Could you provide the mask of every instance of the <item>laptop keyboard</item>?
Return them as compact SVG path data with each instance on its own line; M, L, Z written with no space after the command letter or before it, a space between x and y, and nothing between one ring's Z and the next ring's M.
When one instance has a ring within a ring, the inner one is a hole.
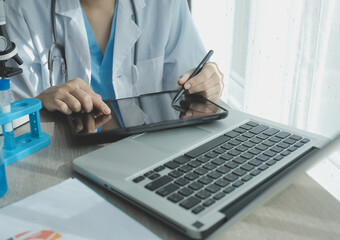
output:
M216 138L156 168L155 169L133 179L133 182L141 184L146 178L152 181L144 184L145 188L192 212L192 213L197 214L209 207L233 191L237 188L241 188L246 182L251 182L254 177L269 169L272 166L311 140L294 134L251 121L250 121L227 133Z

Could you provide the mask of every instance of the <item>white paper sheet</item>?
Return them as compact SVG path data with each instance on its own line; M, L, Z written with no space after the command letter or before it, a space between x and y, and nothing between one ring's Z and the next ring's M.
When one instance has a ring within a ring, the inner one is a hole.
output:
M70 239L74 240L83 239L143 239L148 240L160 238L129 216L101 197L81 182L75 179L69 179L59 184L1 209L0 210L0 239L12 240L17 239L40 239L59 240Z

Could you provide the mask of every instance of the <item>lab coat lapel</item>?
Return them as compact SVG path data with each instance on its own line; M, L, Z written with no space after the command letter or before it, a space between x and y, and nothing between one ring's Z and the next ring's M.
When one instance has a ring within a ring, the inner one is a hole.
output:
M66 59L67 65L67 81L78 77L82 79L90 85L91 73L91 61L89 48L88 41L81 8L79 0L65 0L63 1L57 1L56 8L56 14L61 16L62 20L61 24L63 24L64 34L59 34L59 41L63 43L65 48Z
M117 77L118 72L119 74L119 69L127 56L132 53L132 48L133 48L141 33L141 31L134 21L132 17L133 13L131 4L130 0L119 0L118 7L116 29L115 41L114 46L113 69L113 78ZM145 3L144 0L133 0L135 1L137 16L139 11L139 10L145 7Z

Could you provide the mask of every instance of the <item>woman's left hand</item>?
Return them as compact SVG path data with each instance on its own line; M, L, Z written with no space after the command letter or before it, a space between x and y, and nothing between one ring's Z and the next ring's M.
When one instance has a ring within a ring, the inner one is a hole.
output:
M197 75L192 78L188 80L191 74L195 70L193 69L186 73L181 76L178 81L179 86L184 84L184 88L186 89L186 93L191 94L199 94L212 101L218 100L221 96L224 85L223 81L223 77L224 77L222 73L219 69L216 63L212 62L208 62L210 63L205 64L202 70Z

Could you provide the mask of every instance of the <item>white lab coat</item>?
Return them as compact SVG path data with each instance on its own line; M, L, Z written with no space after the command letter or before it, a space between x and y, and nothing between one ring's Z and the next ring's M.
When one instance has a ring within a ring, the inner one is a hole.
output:
M139 27L134 23L130 0L119 0L118 7L114 52L112 81L117 98L121 98L159 91L176 89L178 77L187 71L197 66L206 53L198 34L194 26L185 0L135 0L137 14L139 19ZM48 52L52 42L51 11L51 1L45 0L6 0L5 5L7 21L7 27L11 40L17 44L19 55L24 61L23 69L24 73L11 79L11 86L16 99L26 97L35 97L41 92L50 87L48 64ZM81 8L79 0L56 0L57 29L59 40L65 48L67 66L66 77L62 77L60 65L60 53L54 52L55 65L54 85L63 83L65 79L69 80L79 77L90 85L91 77L90 55L88 41ZM138 38L139 45L138 58L139 81L132 80L132 70L134 45Z

